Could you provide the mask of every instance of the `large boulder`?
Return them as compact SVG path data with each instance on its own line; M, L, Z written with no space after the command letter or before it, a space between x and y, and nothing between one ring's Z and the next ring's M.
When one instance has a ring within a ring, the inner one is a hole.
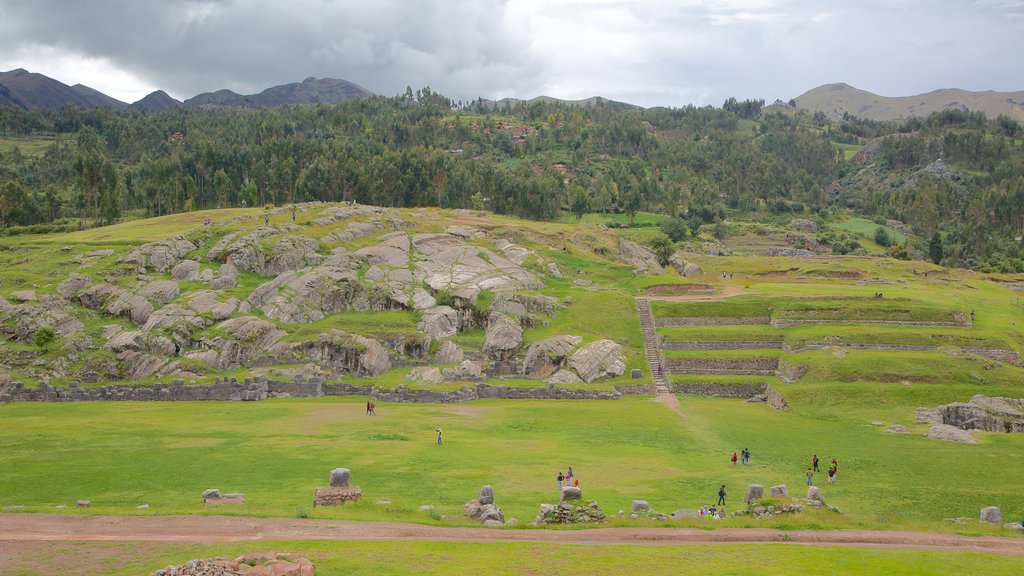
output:
M777 498L788 497L788 487L785 485L777 485L770 488L770 494L772 498Z
M266 275L276 275L286 271L296 271L309 265L319 263L320 257L316 252L320 245L319 240L301 235L285 236L273 244L272 252L273 256L267 260L261 272Z
M290 323L308 323L345 310L366 310L383 308L380 302L372 299L353 271L329 266L319 266L302 273L286 272L259 286L250 293L247 302L253 310L261 310L268 318Z
M465 357L464 353L458 345L451 341L445 341L441 343L435 356L435 363L439 365L445 365L457 363L463 361Z
M959 428L953 426L942 424L933 424L930 428L926 435L929 438L947 441L967 443L970 444L976 444L977 442L968 432Z
M412 369L406 376L406 379L417 382L431 384L437 384L443 380L444 378L440 369L435 366L423 366Z
M514 357L522 342L523 330L518 322L502 314L490 314L485 334L484 352L490 356L500 361L506 361Z
M746 489L744 497L744 502L749 504L750 503L762 499L764 494L764 489L762 485L756 484L749 484Z
M440 339L456 335L460 327L460 320L458 311L448 306L437 306L424 311L418 326L424 333L432 339Z
M198 262L194 260L183 260L172 268L171 273L172 278L177 281L188 281L195 280L198 275L200 266Z
M559 370L547 380L548 383L556 386L563 385L561 386L579 384L583 382L575 372L568 368Z
M444 380L451 381L473 380L481 378L482 371L479 365L469 360L465 360L456 366L445 368L441 370Z
M524 360L523 369L524 374L536 379L544 379L549 377L565 364L566 360L570 354L582 341L582 337L571 335L560 335L554 337L535 342L529 346Z
M178 283L174 281L164 280L157 280L149 283L140 289L136 294L151 302L161 305L166 305L175 299L178 295L180 291Z
M624 261L639 268L643 268L653 273L660 273L662 269L657 257L651 250L647 248L623 238L619 238L618 245L620 255Z
M561 501L576 500L580 500L582 497L582 491L580 488L572 486L563 486L561 494Z
M217 326L218 335L204 337L200 343L200 349L185 355L191 358L204 362L216 368L228 370L251 365L256 358L273 352L277 343L286 333L270 322L254 316L243 316L226 320Z
M938 407L932 413L919 408L919 415L929 414L936 423L940 423L966 430L981 430L993 432L1024 432L1024 399L1018 399L998 397L990 397L979 394L971 398L970 403L952 403Z
M980 520L986 522L998 525L1002 523L1002 518L1000 508L993 506L981 508L980 515Z
M686 261L677 255L672 255L670 262L671 266L682 276L687 277L703 274L702 268L697 264Z
M329 485L332 487L347 487L350 483L350 470L346 468L337 468L331 471L329 479Z
M579 349L569 358L568 363L576 372L582 380L588 383L600 378L619 376L625 372L624 356L622 346L611 340L603 339L586 345Z
M144 245L132 250L118 261L124 263L134 263L146 265L159 272L169 270L190 252L197 249L195 244L185 238L172 238Z
M76 297L82 290L89 286L91 282L89 278L79 274L75 273L57 285L57 292L62 298L69 299Z
M237 299L232 297L224 298L224 294L219 291L205 290L201 290L185 295L189 298L186 306L202 315L207 315L215 321L223 320L231 316L239 307L240 303Z
M807 500L814 502L819 502L823 503L823 496L819 487L815 486L809 486L808 491Z
M494 504L494 498L493 489L491 485L486 485L481 488L479 492L478 499L481 504Z

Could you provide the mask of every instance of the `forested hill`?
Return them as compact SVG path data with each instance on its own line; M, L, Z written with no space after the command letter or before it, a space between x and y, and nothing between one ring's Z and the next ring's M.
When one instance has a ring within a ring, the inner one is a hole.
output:
M723 219L813 219L824 223L849 210L870 218L901 220L914 232L911 245L899 254L928 252L927 241L937 235L947 248L939 254L949 265L990 265L1000 269L1024 268L1018 236L1024 223L1024 152L1021 125L1010 119L987 120L981 113L950 111L898 123L828 119L825 115L778 107L762 110L761 102L728 100L722 108L700 107L638 109L538 101L511 106L459 106L426 88L397 98L372 97L327 105L306 105L275 108L176 107L153 113L105 108L26 111L0 105L0 218L7 234L85 226L126 218L222 206L280 204L309 200L351 200L385 206L475 207L536 219L554 219L590 211L659 212L688 218L693 227Z

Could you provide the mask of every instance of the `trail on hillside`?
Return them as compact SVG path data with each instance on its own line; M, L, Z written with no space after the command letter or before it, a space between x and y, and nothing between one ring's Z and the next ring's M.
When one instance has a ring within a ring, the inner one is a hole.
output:
M668 393L663 394L658 394L655 398L656 401L664 405L681 417L685 418L686 416L685 412L681 409L679 400L676 394Z
M721 292L710 294L686 294L666 296L652 295L645 295L644 298L653 301L681 302L682 301L713 301L725 299L741 295L747 292L741 288L736 286L726 286Z
M368 541L520 542L589 545L653 545L754 544L781 543L803 545L926 550L1024 555L1024 538L1002 537L975 537L917 532L858 530L826 531L802 530L787 531L765 528L722 528L711 530L692 528L604 528L580 530L513 530L443 527L403 523L208 516L133 517L129 516L72 516L20 513L0 514L0 548L17 546L24 550L26 543L73 542L139 542L214 543L298 540Z

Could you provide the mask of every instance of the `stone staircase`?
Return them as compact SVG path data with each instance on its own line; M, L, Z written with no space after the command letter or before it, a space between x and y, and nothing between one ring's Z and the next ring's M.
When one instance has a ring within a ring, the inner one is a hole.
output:
M645 352L653 378L655 390L659 395L669 393L668 382L664 374L665 362L658 345L658 339L649 301L643 298L636 298L636 305L644 340ZM663 369L660 374L658 370L659 364Z

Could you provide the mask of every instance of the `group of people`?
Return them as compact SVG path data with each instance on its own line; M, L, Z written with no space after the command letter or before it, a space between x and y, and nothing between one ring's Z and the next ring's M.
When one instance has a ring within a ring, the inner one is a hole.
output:
M883 294L879 292L877 293L875 293L873 297L875 299L883 299Z
M700 518L708 519L708 518L717 520L725 517L725 508L719 509L714 506L709 506L705 505L699 509L698 514Z
M369 415L376 415L375 412L375 403L372 401L368 401L366 407L366 414Z
M739 453L739 459L736 452L732 453L731 459L732 465L735 466L738 459L744 465L749 465L751 456L749 449L745 448Z
M812 467L806 472L807 484L809 486L813 485L813 472L820 472L820 461L816 453L814 454L812 460ZM838 468L838 462L834 457L831 461L828 471L828 483L833 484L837 476Z
M559 470L556 480L560 493L562 489L567 486L579 487L579 480L574 476L574 472L572 466L569 466L566 474Z

